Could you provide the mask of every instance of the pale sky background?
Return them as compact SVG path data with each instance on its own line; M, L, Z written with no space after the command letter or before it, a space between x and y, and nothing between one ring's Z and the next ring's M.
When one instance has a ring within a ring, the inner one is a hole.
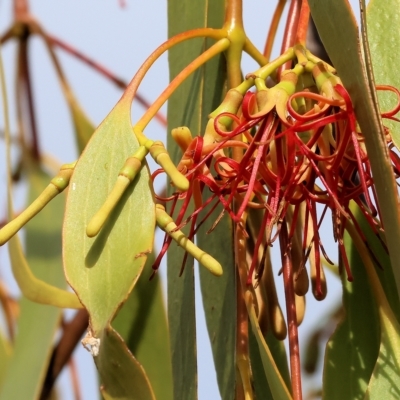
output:
M148 55L167 38L166 1L155 0L141 1L126 0L126 8L120 8L118 0L99 1L95 0L30 0L31 10L46 30L102 64L126 81L130 79ZM61 163L72 162L77 157L70 119L52 67L42 44L37 38L32 50L34 66L33 73L34 92L39 117L38 122L41 138L40 144L43 151L56 157ZM121 91L84 65L60 51L61 60L69 81L77 97L91 119L98 125L119 99ZM197 301L198 334L199 400L220 399L214 369L210 367L212 359L200 297ZM276 1L244 0L244 17L247 34L256 46L262 50ZM327 272L328 296L324 301L319 303L308 294L306 317L299 331L301 342L306 338L311 326L340 300L340 281ZM79 346L75 353L78 363L79 377L84 400L96 399L97 389L96 375L90 354ZM167 55L164 55L153 67L138 91L150 101L154 101L168 83ZM13 75L12 66L14 61L13 46L5 45L4 51L9 91L13 89ZM10 24L11 0L0 2L0 32ZM145 131L150 138L165 140L165 130L155 121ZM64 372L60 387L64 400L72 399L67 376ZM252 71L257 66L245 57L243 63L244 74ZM0 249L2 276L7 275L11 281L10 273L3 271L6 254L5 249ZM133 105L133 122L139 119L144 110L139 106ZM327 247L328 255L337 262L337 251L334 245ZM324 243L333 238L329 227L325 230L328 238ZM277 278L277 287L282 291L282 280ZM165 265L159 270L164 277L166 270ZM278 55L279 45L272 56ZM4 209L4 204L0 202L0 209ZM313 382L305 382L306 388Z

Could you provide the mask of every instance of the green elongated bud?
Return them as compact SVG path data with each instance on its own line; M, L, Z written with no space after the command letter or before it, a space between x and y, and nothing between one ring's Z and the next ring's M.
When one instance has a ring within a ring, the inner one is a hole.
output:
M92 218L86 228L86 233L88 237L93 237L97 235L105 223L110 214L118 203L125 191L141 169L142 162L148 151L145 146L140 146L138 150L130 157L126 161L124 165L121 169L117 178L117 180L114 186L103 205L101 207Z
M178 144L182 152L185 153L186 150L189 146L193 139L190 131L189 128L184 126L185 127L181 127L172 129L171 134L176 143Z
M96 236L104 225L110 214L117 204L125 191L131 182L130 179L123 175L118 175L117 180L113 188L108 196L106 200L101 207L92 218L88 224L86 229L86 233L88 237L92 237ZM124 167L127 165L125 163Z
M166 173L170 178L175 187L180 190L185 191L189 189L189 182L185 176L180 173L172 161L164 145L161 141L154 141L148 148L151 155L156 162L164 169Z
M164 207L158 204L156 207L156 217L157 225L176 241L179 246L180 246L188 253L192 256L201 264L210 271L213 275L217 276L221 276L223 272L221 264L210 255L202 250L198 247L190 240L185 235L181 230L177 230L177 227L173 220L165 211Z
M55 197L60 193L68 186L75 164L66 164L61 167L59 173L56 177L52 179L50 183L43 191L33 203L28 206L24 211L6 225L0 230L0 246L6 243L11 238L27 223L37 214Z

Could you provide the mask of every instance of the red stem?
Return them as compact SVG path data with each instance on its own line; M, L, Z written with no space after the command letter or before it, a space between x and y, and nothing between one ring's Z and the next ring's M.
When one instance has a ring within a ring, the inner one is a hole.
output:
M279 0L279 1L274 12L274 14L272 18L264 49L263 55L269 60L271 55L272 50L274 41L276 36L276 34L279 24L286 2L286 0Z
M308 28L309 23L310 11L308 3L308 0L302 0L301 8L298 23L297 29L296 42L301 44L305 46Z
M288 49L294 45L296 38L296 34L298 23L302 0L292 0L288 14L287 22L286 23L284 37L282 42L281 53L282 54ZM279 73L286 69L290 68L291 61L280 67Z
M285 291L286 305L287 321L289 337L290 363L291 374L292 392L294 400L302 400L302 395L300 360L296 311L295 300L295 295L293 281L293 271L291 257L289 249L288 231L287 230L286 219L284 219L282 223L281 229L279 234L284 284Z
M14 16L15 20L20 20L28 14L29 12L28 0L14 0Z

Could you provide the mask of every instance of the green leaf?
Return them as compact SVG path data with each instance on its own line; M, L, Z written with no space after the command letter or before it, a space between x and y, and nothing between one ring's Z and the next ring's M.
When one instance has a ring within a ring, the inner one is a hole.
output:
M368 387L367 398L374 398L378 399L400 390L400 386L394 378L398 376L399 356L399 325L389 308L387 301L395 306L394 310L398 310L399 304L390 265L388 258L380 242L368 224L363 214L353 202L350 208L367 240L368 246L383 269L375 268L364 258L362 260L347 232L344 237L346 249L354 278L352 283L348 282L342 272L342 281L344 290L343 303L345 311L343 320L329 342L327 348L325 361L324 394L327 399L342 399L349 395L351 399L363 399ZM368 331L364 328L368 324ZM367 248L363 245L367 253Z
M71 115L75 130L75 135L78 147L79 152L81 153L89 141L91 137L95 130L95 128L91 121L88 118L78 102L72 94L72 92L68 93L65 93L68 103L70 109Z
M363 399L376 361L378 356L380 339L379 316L365 269L358 253L352 244L349 234L345 233L344 238L346 250L354 279L353 282L348 282L343 265L341 276L343 287L343 296L344 318L328 342L325 354L324 379L323 391L325 399Z
M149 257L146 264L145 270L128 299L112 323L113 326L122 337L128 346L129 349L143 367L152 386L156 398L164 400L173 400L173 390L171 357L169 343L169 334L159 275L157 275L150 281L146 269L150 270L154 257Z
M0 394L0 399L35 399L39 398L43 381L51 354L55 334L58 327L61 315L61 309L54 307L35 303L23 297L20 303L20 315L18 321L18 332L15 339L14 350ZM62 219L64 208L64 196L59 196L47 205L41 212L26 225L26 252L28 261L35 276L54 286L65 288L66 284L62 267L61 256L61 235ZM35 166L30 166L29 184L30 188L28 202L32 202L49 182L50 177ZM16 384L16 382L23 382L23 384Z
M397 88L400 88L400 78L398 72L398 67L400 60L399 52L400 44L400 32L398 28L400 15L400 0L371 0L368 5L367 11L368 33L372 63L376 83L380 85L391 85ZM379 103L382 111L388 111L397 103L397 99L394 94L378 91ZM400 148L400 123L386 119L385 118L384 123L390 130L393 141L397 148Z
M156 400L147 377L142 367L129 351L124 342L117 332L109 326L102 331L99 335L100 343L99 354L93 358L100 373L102 386L100 388L104 398L107 400Z
M385 264L383 271L378 270L369 262L364 258L363 263L368 275L369 282L374 292L374 297L379 308L379 319L381 331L379 356L374 368L371 380L368 388L367 397L372 398L378 398L383 394L387 395L400 392L400 383L397 378L400 365L400 327L393 310L398 309L399 305L398 297L396 296L390 263ZM353 203L353 213L358 221L362 221L366 224L365 217L359 209L354 210L355 207ZM374 253L381 266L384 259L381 255L387 256L381 247L381 252L377 251ZM371 229L364 229L367 235L377 240ZM356 244L360 251L360 244ZM378 278L378 271L381 273Z
M54 45L52 41L43 30L39 29L39 34L43 37L56 73L59 80L62 91L69 108L72 120L75 130L75 136L78 147L79 153L81 153L89 141L95 130L95 128L82 109L71 88L66 78L56 53L54 49Z
M279 368L274 360L273 356L262 334L255 311L253 304L247 302L247 307L249 311L249 316L253 333L256 339L261 357L262 364L264 368L264 372L267 379L272 396L273 399L286 400L292 399ZM286 376L287 368L283 368L282 371ZM283 353L281 353L278 359L282 357Z
M219 222L215 229L209 235L207 232L220 215L223 207L219 206L208 218L197 234L197 242L200 248L210 254L220 262L224 270L223 275L217 279L201 267L199 271L203 303L208 332L211 344L221 399L233 399L235 394L236 370L236 289L235 268L230 267L235 265L234 257L232 223L226 214ZM206 64L202 72L202 77L198 92L199 102L198 107L192 118L200 125L200 133L203 134L208 120L208 115L219 106L223 97L226 79L226 64L224 55L220 55ZM219 28L224 24L224 1L213 1L208 4L206 18L208 27ZM212 194L206 188L203 197L204 202ZM203 219L208 211L207 209L199 215L199 220ZM206 40L206 46L210 46L212 41Z
M384 248L383 243L385 242L384 238L379 239L379 238L373 230L357 205L353 202L350 203L350 208L358 223L368 244L368 247L373 254L375 258L379 261L379 265L376 265L375 271L378 276L386 297L394 314L397 318L398 322L400 322L400 302L394 278L393 270L387 250Z
M194 281L193 260L189 256L183 275L179 277L182 255L182 251L178 251L176 244L172 243L172 249L169 250L168 257L168 323L170 331L170 335L174 394L173 398L177 400L193 399L197 399L197 369L196 346L195 312L194 295Z
M259 346L253 330L250 330L249 335L249 355L250 353L254 390L255 388L256 399L261 399L265 400L274 398L272 394L264 368ZM277 368L281 375L287 386L290 387L290 376L287 361L286 351L283 342L276 339L270 329L264 338L270 351L272 356L275 361Z
M111 213L99 234L93 238L86 237L86 226L105 201L115 183L119 172L128 157L138 149L138 143L131 129L130 116L130 103L120 101L97 129L78 162L70 182L63 232L63 244L64 266L67 279L89 312L91 327L95 336L106 327L129 294L141 273L148 253L152 251L155 223L155 210L148 170L145 164L135 180L127 189L115 208Z
M273 400L273 398L263 366L261 356L259 350L258 344L254 334L252 330L250 330L249 335L249 353L251 361L251 366L253 381L254 390L256 399L260 398L264 400Z
M357 26L349 5L346 0L337 0L325 1L309 0L310 9L323 43L338 73L351 97L359 124L363 133L371 167L384 227L397 290L400 294L400 248L398 244L400 236L400 211L398 205L397 185L394 178L386 143L382 124L379 113L373 79L369 63L365 64L361 56L363 53L368 59L368 47L366 42L362 51L361 51Z
M400 392L399 371L393 359L393 349L387 339L386 335L383 335L381 344L379 350L379 356L377 361L364 399L379 400L383 398L391 398L393 399L400 398Z
M233 265L233 257L230 231L230 221L223 219L211 239L204 233L210 225L205 226L197 236L199 247L217 258L220 263L225 266L223 277L216 278L200 268L201 284L206 321L212 347L220 392L223 399L233 398L235 390L235 333L236 325L234 268L228 268ZM169 303L169 312L175 382L175 396L184 399L190 399L182 391L185 386L192 397L196 398L195 389L197 385L196 368L193 277L183 276L178 283L176 277L181 257L174 250L168 253L169 271L169 280L173 279L168 293ZM215 58L198 70L182 84L168 102L168 114L169 130L181 126L187 126L194 135L203 134L208 116L220 103L225 79L225 63L223 55ZM220 0L211 2L195 2L188 0L169 0L168 5L169 37L189 29L204 27L221 27L223 23L224 9L224 1ZM170 78L171 79L213 43L209 40L195 39L183 43L169 51ZM168 149L176 162L182 155L176 144L168 137ZM183 275L191 273L188 263ZM213 222L220 210L209 217ZM180 310L176 310L178 301L182 305ZM185 330L178 327L185 323ZM190 316L190 321L181 320ZM191 285L185 289L182 285ZM174 323L179 326L174 330ZM185 357L190 354L190 360Z
M220 213L223 207L218 207L205 223L199 233L198 240L199 247L206 251L220 262L224 269L223 276L216 278L207 271L200 268L200 275L204 309L208 331L211 343L219 388L222 399L234 399L236 375L236 294L235 265L232 247L232 223L226 216L221 220L213 232L208 235L206 233Z
M0 360L3 360L0 364L0 387L1 389L4 379L5 375L6 376L9 365L12 355L12 347L10 342L5 336L1 330L0 333Z

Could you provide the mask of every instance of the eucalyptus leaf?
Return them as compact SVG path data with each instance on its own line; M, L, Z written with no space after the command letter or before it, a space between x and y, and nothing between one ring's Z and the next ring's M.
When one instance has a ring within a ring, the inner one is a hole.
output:
M271 352L262 334L255 311L254 306L247 301L247 306L249 314L252 330L257 342L265 375L268 381L270 391L274 399L284 400L288 400L292 399L282 375L275 362ZM285 373L285 369L281 372Z
M386 335L383 335L381 344L379 350L379 356L377 361L370 381L364 399L379 400L384 397L387 398L395 399L400 397L400 388L399 371L393 359L393 350L388 341Z
M182 276L178 277L183 256L183 252L173 243L167 253L168 275L168 318L170 333L172 364L174 387L174 400L192 400L197 399L197 368L196 345L195 304L193 258L189 256ZM180 126L187 126L196 136L201 128L197 115L200 103L199 93L203 68L195 71L175 92L168 101L167 119L168 123L168 132ZM188 0L168 0L168 36L171 37L186 30L204 26L204 19L206 2L195 2ZM194 39L182 43L168 51L170 81L203 51L203 39ZM182 155L181 151L170 135L167 136L167 149L173 161L177 163ZM174 191L169 186L168 192ZM190 205L188 213L193 209Z
M253 378L253 383L255 395L257 399L260 398L264 400L273 400L273 397L269 387L268 381L263 367L262 361L259 350L258 344L254 334L252 330L250 330L249 335L249 353L251 361L251 366Z
M232 244L233 233L231 221L226 217L221 220L213 232L207 235L207 231L221 212L222 207L218 207L205 223L199 232L198 241L200 247L218 260L224 268L224 274L217 278L200 268L200 274L204 311L213 354L219 388L222 399L230 399L234 397L236 374L236 294L235 265Z
M223 267L224 271L223 275L217 279L206 271L200 268L200 280L204 311L209 335L220 394L222 399L233 399L235 391L236 365L236 288L234 252L233 245L233 227L230 219L226 214L211 233L207 233L222 212L222 206L218 206L214 212L209 216L197 234L197 242L200 247L219 261ZM206 64L203 69L201 82L198 90L199 104L197 110L192 116L192 124L195 120L200 127L200 134L204 133L209 114L219 106L223 97L226 79L226 63L224 55L220 55ZM223 25L224 9L224 0L209 2L204 11L208 27L219 28ZM202 198L205 202L211 194L206 188ZM198 216L200 221L206 216L208 208ZM211 46L211 40L206 40L206 47Z
M400 322L400 302L394 278L393 269L386 248L384 247L385 241L384 237L379 238L379 236L374 232L358 206L353 202L350 203L350 208L366 239L369 249L379 264L376 265L375 271L380 281L380 283L385 293L386 298L394 314L397 318L397 321Z
M75 135L79 153L81 153L90 139L95 129L93 124L86 115L75 96L66 78L56 53L54 49L54 45L52 41L43 30L40 29L39 32L42 36L46 45L52 62L58 77L63 94L68 105L75 130Z
M365 269L356 249L352 245L349 235L345 233L344 240L350 266L354 278L353 282L348 282L343 266L341 276L343 287L343 297L344 317L329 340L326 349L323 382L323 398L331 400L338 399L363 399L379 353L380 337L379 316Z
M208 331L212 348L221 398L230 399L234 397L236 376L235 353L236 321L235 277L234 260L232 245L232 228L229 219L224 217L210 237L205 233L221 212L219 207L209 218L197 235L198 243L201 248L216 258L224 266L224 275L218 279L204 271L200 268L200 278L203 302ZM194 135L202 135L209 115L221 102L224 87L226 66L222 55L213 59L192 75L177 91L171 98L169 102L168 113L169 129L181 126L188 126ZM169 1L169 36L190 29L205 27L220 28L223 23L225 1L220 0L212 2L175 1ZM209 40L196 40L179 45L176 49L171 49L169 53L170 73L171 78L175 75L213 43ZM180 160L181 154L176 144L170 139L168 143L170 153L175 155L175 160ZM189 348L195 344L194 339L186 337L185 342ZM198 220L201 220L206 213L201 213ZM182 299L189 305L192 300ZM193 380L195 380L195 370L193 370ZM211 194L205 193L205 199ZM169 259L175 256L169 253ZM177 349L177 354L182 351Z
M46 373L54 342L54 337L59 325L62 310L53 306L43 305L32 302L23 296L20 303L20 315L18 321L18 330L15 340L13 352L0 393L0 399L38 399L40 395L43 381ZM51 202L34 218L26 225L26 250L27 258L33 273L40 279L59 288L67 288L62 267L61 252L61 233L65 197L60 195ZM29 176L29 194L28 203L32 202L48 184L50 177L36 166L31 166ZM21 380L25 384L18 384Z
M259 346L253 330L250 330L249 335L249 351L251 362L253 378L253 382L255 393L257 399L275 399L272 394L268 380L264 368ZM270 329L264 338L279 371L288 388L290 385L290 378L285 347L283 342L275 338Z
M2 386L5 375L6 376L8 368L12 355L12 346L10 342L6 337L2 331L0 331L0 360L3 360L0 364L0 391Z
M398 74L398 67L400 59L399 51L400 45L400 30L399 26L400 14L400 0L371 0L368 5L367 12L368 34L373 69L377 85L391 85L400 89L400 78ZM398 100L393 93L378 91L379 102L382 112L392 109ZM384 124L389 128L393 142L399 150L400 147L400 123L391 120L385 119Z
M90 325L95 336L106 327L129 294L140 275L148 254L152 251L155 223L155 209L147 166L145 163L134 181L127 189L97 236L90 239L86 234L86 225L103 204L114 185L120 170L128 157L136 151L139 146L130 125L130 103L121 100L97 129L77 164L70 182L63 231L63 250L64 266L67 279L90 314Z

